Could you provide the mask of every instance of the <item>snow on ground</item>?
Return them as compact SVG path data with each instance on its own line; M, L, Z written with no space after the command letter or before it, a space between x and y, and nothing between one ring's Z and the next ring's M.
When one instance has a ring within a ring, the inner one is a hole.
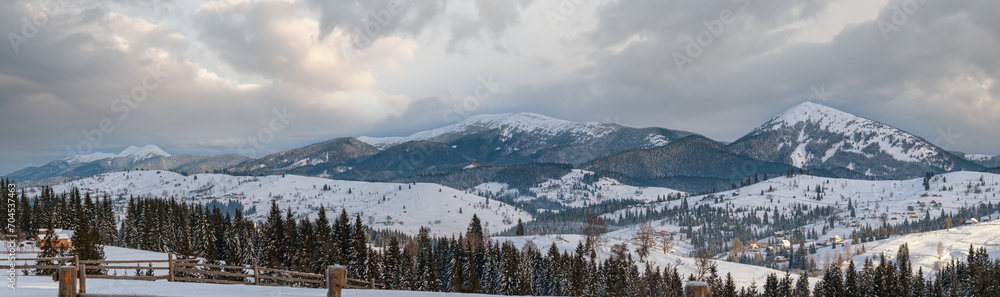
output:
M828 248L819 248L816 257L823 263L829 263L838 259L850 259L854 261L857 268L861 268L866 258L870 258L877 263L883 253L887 259L895 260L900 246L905 243L909 245L910 259L916 272L917 267L922 267L925 275L934 271L937 263L946 264L952 260L965 261L968 255L970 244L974 249L986 248L987 252L992 259L1000 258L1000 222L993 221L976 224L954 227L949 230L943 230L892 237L888 239L864 243L864 253L858 253L862 245L849 245L849 248L840 247L836 249ZM940 255L938 251L939 242L942 248Z
M227 285L158 281L110 280L87 278L87 294L111 294L151 296L223 296L260 297L297 296L326 296L327 289L300 288L242 285ZM0 289L0 296L36 297L49 297L57 295L58 285L50 276L24 276L18 269L14 283L15 289L8 288L9 278ZM106 260L167 260L167 254L108 246L105 246ZM402 296L428 297L433 296L492 296L492 295L399 291L371 290L343 290L343 296L385 296L389 297ZM166 275L166 270L155 270L155 275ZM0 265L5 266L10 262L0 261ZM165 263L156 263L155 266L165 266ZM30 256L19 255L18 258L26 258ZM126 275L134 275L133 269ZM129 264L113 264L119 266Z
M134 249L124 248L112 246L105 246L105 260L168 260L168 254ZM132 276L136 275L135 269L115 269L107 272L111 275L125 275ZM24 259L37 258L37 253L17 253L16 259ZM132 264L109 264L116 266L135 266L138 268L149 268L149 263L141 264ZM34 265L35 261L14 260L15 265ZM11 263L8 257L4 257L0 262L0 266L6 266ZM167 270L153 270L154 275L167 275ZM152 267L167 267L167 263L152 263ZM0 254L8 255L6 247L0 248Z
M930 190L924 190L923 179L875 181L828 178L802 175L774 178L736 190L732 190L709 194L723 199L719 204L707 195L686 198L692 207L704 204L719 207L730 205L734 207L762 207L783 212L792 211L792 204L807 205L811 207L826 206L836 207L839 211L836 226L820 236L820 242L836 235L849 239L854 228L866 225L881 226L883 214L888 224L899 224L906 220L915 221L928 216L932 218L940 217L942 212L949 213L962 208L988 203L999 204L1000 200L996 193L1000 190L1000 175L980 172L955 172L934 176L930 182ZM635 207L603 215L606 219L616 217L627 212L643 212L649 207L663 208L680 206L682 200L676 200L643 207ZM824 220L804 227L815 229L819 234L828 223ZM857 217L851 217L847 207L849 202L853 203ZM816 186L822 187L823 199L816 200ZM969 218L954 218L954 224L959 225Z
M659 247L652 248L645 263L640 262L636 253L637 245L630 240L635 233L635 228L620 230L606 234L608 241L598 252L598 259L606 259L612 255L610 247L617 244L625 243L632 255L633 260L640 266L640 272L644 271L644 265L652 265L661 269L676 266L681 276L685 278L696 271L694 258L682 256L691 247L685 242L675 240L676 247L666 253ZM568 234L560 235L540 235L513 237L495 237L491 238L501 241L509 241L519 248L523 248L528 245L533 245L545 254L554 242L560 251L574 254L578 243L585 240L584 235ZM726 273L731 273L733 277L737 287L748 287L755 282L759 288L764 284L768 275L774 273L780 275L784 275L783 271L762 267L718 260L713 260L716 264L721 277L725 277Z
M881 226L883 214L887 223L897 224L907 220L915 221L929 215L936 219L942 212L949 213L965 207L988 203L999 204L1000 198L995 196L1000 187L1000 175L976 172L956 172L936 176L930 180L930 190L925 190L922 179L895 181L873 181L825 178L804 175L774 178L736 190L720 192L713 195L722 199L721 204L707 195L686 198L692 208L701 205L744 207L761 207L772 210L759 215L770 215L776 207L781 212L791 211L792 204L836 207L838 219L835 227L823 233L824 226L829 226L828 220L820 220L803 228L814 228L820 237L816 244L838 235L849 242L854 226ZM937 257L937 242L944 245L942 260L946 262L953 258L964 260L971 242L976 248L986 247L992 257L1000 257L1000 222L985 222L987 217L980 217L980 224L969 226L961 226L967 218L954 218L954 225L959 227L946 230L892 237L886 240L864 243L867 252L857 256L859 244L845 249L842 243L835 249L828 247L819 247L813 258L821 268L842 258L853 258L857 266L861 266L866 257L877 258L883 251L891 260L902 243L909 242L911 257L915 264L924 267L925 273L932 271ZM733 276L747 284L751 278L759 281L760 273L750 271L759 267L718 261L720 270L747 273ZM605 219L614 218L629 212L642 213L651 208L678 207L683 201L677 200L641 206L637 206L602 215ZM627 242L634 238L637 227L632 226L607 233L612 242ZM678 232L682 227L653 220L650 225L657 231ZM688 255L692 250L691 245L682 240L675 240L674 255ZM658 257L667 257L667 263L676 256L654 253L651 259L656 262ZM854 204L857 217L851 217L847 207L849 200ZM817 185L824 190L823 199L815 200ZM536 242L540 248L548 248L549 240L543 244ZM1000 214L994 213L991 220L1000 219ZM630 245L630 251L635 251L634 245Z
M640 187L625 185L616 180L608 178L602 178L590 185L583 183L583 179L586 174L592 174L592 172L578 169L573 169L570 173L558 179L550 179L530 189L531 195L522 195L515 189L510 189L506 184L498 183L485 183L473 188L472 193L492 193L499 196L506 195L512 195L523 201L543 198L560 203L564 206L572 208L595 204L611 200L619 200L630 199L651 202L661 198L665 199L667 195L686 194L686 193L668 188L654 187Z
M269 297L322 296L327 296L327 289L278 287L243 285L226 285L157 281L139 281L121 280L87 279L87 293L96 295L111 294L150 296L214 296ZM32 297L49 297L57 295L58 284L47 276L19 276L16 281L16 289L11 289L7 287L0 287L0 295L5 296ZM400 291L370 290L343 290L342 295L350 297L382 296L389 297L411 296L416 297L446 296L450 297L473 296L480 296L485 297L493 295Z
M256 207L257 212L247 216L252 219L263 219L267 214L271 200L275 199L283 210L290 208L297 218L305 217L316 218L320 205L325 206L331 217L338 215L341 208L345 208L351 215L362 214L362 222L377 229L390 229L416 235L421 225L430 227L433 234L442 236L464 232L474 214L478 214L484 225L492 230L503 230L509 228L519 219L531 221L530 215L509 205L495 201L487 202L486 198L437 184L421 183L405 184L346 181L291 175L280 175L256 177L204 174L185 176L170 171L132 171L102 174L54 186L55 193L67 192L77 186L83 193L108 194L115 198L133 195L140 196L176 197L188 203L206 203L215 199L223 203L232 200L240 201L247 209Z

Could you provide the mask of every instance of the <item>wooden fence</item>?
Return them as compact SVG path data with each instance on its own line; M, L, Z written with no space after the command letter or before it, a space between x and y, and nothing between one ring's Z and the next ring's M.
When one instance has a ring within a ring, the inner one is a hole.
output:
M303 287L326 288L331 291L336 290L339 297L339 288L356 289L384 289L386 285L377 283L373 279L369 281L346 278L346 267L340 266L344 271L341 277L333 277L334 266L329 267L326 274L315 274L261 267L255 261L250 266L232 265L223 265L202 263L197 259L175 259L174 254L168 254L167 260L80 260L76 257L19 259L15 261L39 261L62 262L62 264L44 265L15 265L15 269L41 269L61 272L52 275L60 280L60 286L67 281L62 281L65 267L73 267L74 291L77 291L75 284L79 283L79 293L86 293L86 278L99 279L141 280L147 281L166 280L170 282L188 282L222 284L264 285L269 286ZM131 269L151 271L167 270L166 275L111 275L94 272L110 270L133 270ZM152 266L163 262L167 266Z

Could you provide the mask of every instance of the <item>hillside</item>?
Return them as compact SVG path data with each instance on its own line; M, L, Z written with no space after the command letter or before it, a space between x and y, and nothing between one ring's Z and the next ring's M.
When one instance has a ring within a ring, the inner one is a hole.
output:
M188 176L166 171L133 171L103 174L54 186L55 193L68 192L73 186L85 193L104 194L116 197L143 196L174 197L189 203L226 202L231 199L242 203L246 209L256 208L257 212L246 217L257 220L263 219L272 199L276 200L282 209L290 208L297 218L306 217L315 218L321 205L326 207L329 216L338 215L342 207L352 214L361 214L365 224L374 228L396 230L409 234L416 234L421 226L431 227L432 232L444 236L464 232L474 213L478 214L484 225L493 229L500 230L508 228L519 219L531 221L530 215L509 205L448 187L425 183L407 184L342 181L291 175L279 176L241 177L218 174L199 174ZM30 189L28 195L36 195Z
M585 169L609 175L620 175L630 178L627 180L654 180L672 177L682 177L720 182L713 187L726 189L731 182L758 175L762 178L765 173L773 176L787 171L791 166L785 164L763 161L736 154L715 141L699 136L689 136L664 146L652 149L631 150L595 160L584 166ZM705 191L713 188L689 183L681 183L674 187L690 191ZM672 187L668 183L662 185Z

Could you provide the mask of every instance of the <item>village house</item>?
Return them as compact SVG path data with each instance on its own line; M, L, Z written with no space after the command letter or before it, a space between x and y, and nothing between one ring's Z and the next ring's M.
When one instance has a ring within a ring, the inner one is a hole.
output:
M40 248L44 248L49 244L54 244L54 248L60 250L64 251L68 251L72 246L72 237L74 234L73 230L55 229L51 230L55 238L54 238L51 243L44 240L49 231L48 229L39 229L38 232L37 241Z

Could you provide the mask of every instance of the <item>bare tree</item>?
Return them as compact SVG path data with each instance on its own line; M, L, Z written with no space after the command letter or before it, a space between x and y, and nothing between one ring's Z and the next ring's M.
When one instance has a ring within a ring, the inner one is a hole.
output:
M607 224L603 219L595 215L591 214L586 217L586 225L583 232L586 237L586 244L588 249L597 249L603 246L606 241L604 234L607 230Z
M646 257L650 252L650 248L654 245L655 241L654 236L655 231L648 221L644 223L639 224L635 239L639 246L637 250L637 253L640 258L640 262L644 262Z
M662 248L664 254L667 254L672 249L673 245L674 235L672 234L665 234L662 236L660 236L660 245Z
M942 242L938 242L937 249L937 261L935 261L935 265L934 270L939 273L941 269L943 256L944 256L945 248Z
M947 230L950 231L951 226L952 228L953 218L951 217L945 217L944 220Z
M717 266L709 252L703 249L698 249L695 254L695 270L696 280L701 281L705 281L708 277L712 270Z

